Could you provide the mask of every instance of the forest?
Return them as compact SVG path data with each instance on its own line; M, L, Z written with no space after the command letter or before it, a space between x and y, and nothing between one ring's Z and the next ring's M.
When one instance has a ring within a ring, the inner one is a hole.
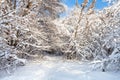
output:
M64 4L64 0L0 0L0 80L27 80L25 79L33 80L120 80L120 30L120 0L102 0L108 3L108 6L100 10L95 8L97 0L74 0L75 4L70 11L68 5ZM80 5L79 1L83 1ZM65 16L60 16L63 14Z

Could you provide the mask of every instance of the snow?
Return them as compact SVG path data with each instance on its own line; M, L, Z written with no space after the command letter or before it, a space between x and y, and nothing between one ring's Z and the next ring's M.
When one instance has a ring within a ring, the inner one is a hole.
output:
M118 72L108 72L94 71L90 70L90 68L88 64L87 63L83 63L75 61L66 61L56 57L57 58L53 57L52 58L50 57L46 57L42 60L38 60L28 63L26 66L18 68L13 74L6 76L0 78L0 80L120 80L120 75L119 75L120 73Z

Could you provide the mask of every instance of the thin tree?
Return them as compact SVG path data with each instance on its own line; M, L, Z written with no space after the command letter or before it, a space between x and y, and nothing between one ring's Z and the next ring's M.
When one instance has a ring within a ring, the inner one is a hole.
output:
M75 5L76 3L76 7L80 7L79 6L78 0L76 0Z

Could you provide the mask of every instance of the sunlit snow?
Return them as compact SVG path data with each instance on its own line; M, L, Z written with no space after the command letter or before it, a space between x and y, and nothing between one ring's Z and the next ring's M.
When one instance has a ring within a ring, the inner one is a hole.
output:
M46 57L45 60L37 61L32 62L23 67L19 68L12 74L8 76L3 76L0 80L119 80L120 78L119 72L115 73L113 72L109 72L93 71L91 70L87 63L82 63L75 61L69 61L59 60L59 62L57 58L54 58Z

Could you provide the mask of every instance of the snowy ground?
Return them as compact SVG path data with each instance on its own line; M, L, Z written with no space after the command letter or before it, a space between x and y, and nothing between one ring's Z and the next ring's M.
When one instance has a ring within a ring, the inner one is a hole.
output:
M48 57L44 60L40 61L35 61L30 63L23 67L19 68L12 74L8 76L0 77L0 80L120 80L120 73L108 72L92 71L90 69L87 64L80 63L76 62L67 61L59 60L56 58L52 58Z

